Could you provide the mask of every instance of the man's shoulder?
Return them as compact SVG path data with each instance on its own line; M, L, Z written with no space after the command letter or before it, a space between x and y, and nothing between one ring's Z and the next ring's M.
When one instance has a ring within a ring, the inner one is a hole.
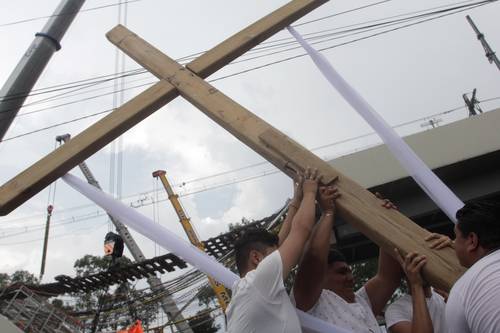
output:
M411 322L412 314L412 308L413 310L411 299L411 295L406 294L401 296L388 306L385 312L385 318L387 327L391 327L395 324L401 322Z
M411 295L407 294L404 294L396 299L396 300L389 305L387 309L388 311L391 309L392 309L405 306L409 304L411 305L412 303Z
M458 292L461 290L467 289L474 285L491 282L493 280L497 281L498 278L500 278L500 250L496 250L496 251L484 257L478 261L473 265L460 277L452 288L452 291Z

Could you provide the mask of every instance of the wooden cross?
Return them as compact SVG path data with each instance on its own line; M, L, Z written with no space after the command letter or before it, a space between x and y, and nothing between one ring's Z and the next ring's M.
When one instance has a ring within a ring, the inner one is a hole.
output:
M291 176L297 171L303 171L307 166L318 168L325 184L335 183L343 195L338 200L339 215L384 249L390 253L397 247L404 253L415 250L427 256L428 262L424 269L424 274L430 283L439 288L448 290L463 271L451 249L430 250L423 239L430 233L395 210L388 210L382 207L378 198L297 143L207 83L202 79L254 45L292 21L290 15L295 18L317 6L325 1L297 1L292 2L231 38L184 67L173 60L124 27L119 25L106 34L109 40L160 79L158 83L120 108L125 119L119 124L106 122L94 125L80 135L94 128L100 132L81 141L82 145L74 144L71 151L54 156L57 150L0 188L0 213L4 214L17 206L38 191L77 164L82 156L86 157L99 149L130 127L157 109L179 94L197 107L208 116L285 173ZM31 176L30 181L18 186L23 176ZM106 143L96 142L98 137L105 138ZM66 147L78 137L58 149ZM51 156L58 157L56 162L52 161ZM14 192L7 196L9 187ZM105 135L110 130L113 134ZM265 24L268 28L262 29Z

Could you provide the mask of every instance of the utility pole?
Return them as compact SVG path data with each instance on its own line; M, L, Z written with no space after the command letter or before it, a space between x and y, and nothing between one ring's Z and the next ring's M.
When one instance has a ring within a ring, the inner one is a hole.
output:
M191 243L202 251L205 251L205 245L200 241L190 220L182 207L177 194L174 193L166 177L166 171L162 170L158 170L152 173L153 177L160 179L168 195L170 201L188 238ZM220 306L224 312L225 312L230 300L229 294L225 287L211 277L207 276L209 282L218 300Z
M463 94L462 96L467 107L469 111L469 117L477 115L479 113L483 113L483 112L479 106L479 102L476 97L477 88L474 88L470 100L467 95L468 94Z
M41 74L54 53L61 48L60 42L62 38L85 1L86 0L62 0L59 5L42 30L42 31L35 34L35 38L0 91L0 142L1 142L22 105Z
M487 58L490 63L495 63L495 64L500 71L500 62L494 51L492 50L490 46L487 42L484 37L484 34L480 32L473 21L469 15L466 16L466 17L469 23L476 34L478 39L481 43L484 49L486 54L485 54Z
M177 322L174 324L178 330L182 332L193 333L188 323L182 319L184 319L179 309L167 289L161 284L161 281L155 274L148 276L147 281L151 288L156 293L164 293L160 300L162 308L169 320ZM143 253L133 238L126 226L112 216L108 214L118 233L121 237L135 260L137 263L146 259ZM88 183L93 186L102 191L102 189L94 176L84 161L79 166ZM64 134L56 137L57 142L66 143L70 138L70 134Z

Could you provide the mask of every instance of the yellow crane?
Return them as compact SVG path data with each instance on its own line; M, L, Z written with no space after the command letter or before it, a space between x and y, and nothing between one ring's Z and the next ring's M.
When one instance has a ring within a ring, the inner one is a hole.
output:
M166 177L166 171L162 170L158 170L152 173L153 177L160 179L168 195L168 197L178 216L181 224L190 242L204 252L205 246L199 239L191 223L190 218L188 218L181 205L177 194L174 193ZM209 276L207 276L209 282L214 292L223 311L225 312L230 300L229 293L223 285Z

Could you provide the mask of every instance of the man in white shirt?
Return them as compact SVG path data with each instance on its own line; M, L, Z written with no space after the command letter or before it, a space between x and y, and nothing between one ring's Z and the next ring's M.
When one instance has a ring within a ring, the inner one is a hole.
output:
M358 333L376 333L381 332L375 316L379 314L399 284L402 273L399 263L385 252L380 251L379 258L379 266L377 275L369 280L360 290L354 293L354 279L351 269L343 255L338 251L329 249L334 219L335 209L334 201L322 201L320 196L319 203L322 213L320 220L312 234L310 244L300 264L294 287L294 300L298 308L330 323ZM387 208L396 208L391 202L386 200L383 205Z
M294 198L289 207L289 212L278 237L263 229L256 229L245 232L235 244L236 263L241 279L235 283L231 302L227 310L228 324L227 329L228 333L298 333L302 332L297 314L284 287L284 282L291 270L298 262L302 254L306 242L309 237L314 225L315 209L315 200L318 189L318 182L321 177L317 177L317 170L311 171L307 169L302 187L296 187ZM334 201L339 195L335 188L329 187L325 200Z
M396 258L399 262L405 273L410 294L403 295L394 302L390 304L385 312L386 326L390 333L446 333L444 320L445 306L445 301L443 297L432 290L431 286L422 278L421 271L426 263L426 257L413 252L408 254L404 259L396 249ZM428 241L434 241L429 245L433 249L441 249L452 245L452 241L446 236L438 234L431 234L425 239Z
M479 202L467 204L455 214L458 221L455 227L455 241L454 245L456 254L462 266L469 268L452 288L446 307L445 320L448 332L459 333L500 333L500 204L496 202Z

